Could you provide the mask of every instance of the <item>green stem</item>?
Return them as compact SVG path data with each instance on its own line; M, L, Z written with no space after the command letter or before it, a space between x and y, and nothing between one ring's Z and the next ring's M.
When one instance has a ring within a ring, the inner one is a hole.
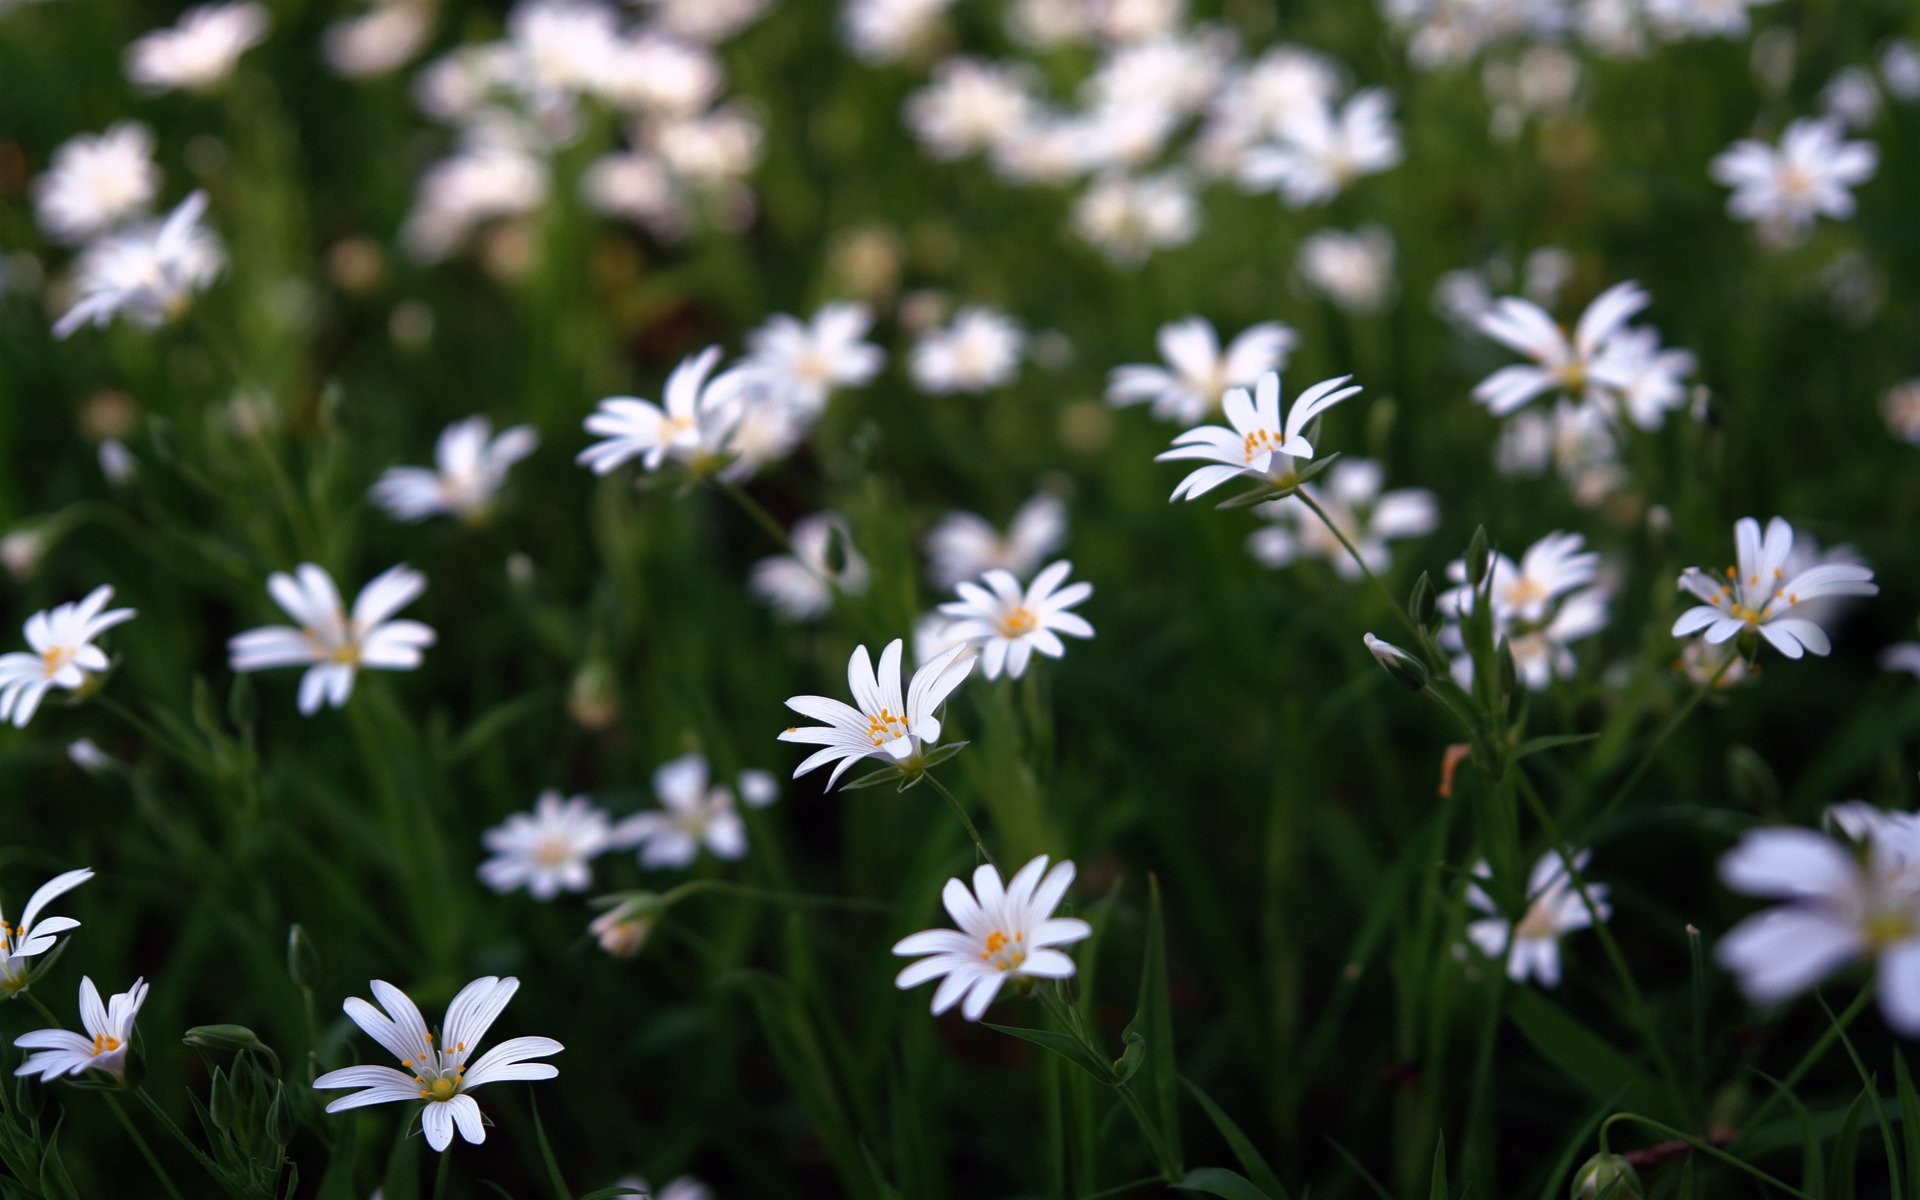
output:
M1663 744L1691 714L1711 691L1739 657L1739 650L1735 648L1708 679L1699 685L1686 701L1661 728L1650 742L1633 769L1603 805L1590 824L1598 827L1626 797L1650 767Z
M778 904L788 904L800 907L836 908L884 913L893 911L891 906L882 902L848 897L818 896L740 884L718 879L701 879L680 885L659 896L663 908L678 902L682 898L702 892L714 892Z
M932 773L923 773L923 778L928 782L943 796L962 823L983 861L991 865L997 866L993 857L987 849L975 825L955 796Z
M1811 1196L1705 1141L1678 1129L1635 1113L1617 1113L1602 1122L1598 1137L1601 1154L1608 1154L1608 1134L1614 1124L1624 1121L1640 1124L1672 1140L1684 1142L1696 1150L1707 1154L1799 1200L1815 1200Z
M29 989L21 993L30 1003L50 1024L49 1028L63 1028L61 1021L40 998Z
M1875 993L1874 983L1871 979L1853 1001L1828 1027L1768 1098L1762 1102L1742 1124L1748 1130L1759 1128L1763 1120L1782 1097L1788 1094L1870 1003Z
M1342 530L1337 526L1303 485L1292 493L1310 509L1347 552L1369 583L1379 592L1395 615L1422 647L1427 644L1425 632L1373 572Z
M220 1166L189 1139L185 1133L143 1087L133 1087L131 1091L208 1173L214 1177L230 1195L234 1194L232 1186Z
M105 1099L110 1109L125 1130L172 1200L182 1200L181 1194L149 1145L133 1123L116 1096L106 1092Z
M775 542L789 554L799 560L789 533L771 514L768 510L737 484L713 476L711 481L715 487L732 499Z
M443 1200L450 1175L451 1155L443 1150L438 1156L439 1162L436 1171L434 1187L432 1192L433 1200Z

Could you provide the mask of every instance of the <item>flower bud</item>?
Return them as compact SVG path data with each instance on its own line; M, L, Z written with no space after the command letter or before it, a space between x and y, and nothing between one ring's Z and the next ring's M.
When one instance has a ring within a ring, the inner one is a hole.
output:
M1427 686L1429 674L1425 665L1399 647L1367 633L1363 638L1363 643L1376 660L1394 679L1413 691L1419 692Z
M276 1082L271 1102L268 1107L264 1127L267 1137L276 1145L284 1147L291 1142L294 1132L293 1122L284 1085Z
M217 1050L235 1053L251 1052L271 1055L270 1049L247 1027L235 1024L215 1024L194 1027L187 1030L183 1036L183 1043L196 1048Z
M1423 571L1414 585L1408 601L1408 610L1415 623L1423 628L1431 625L1435 614L1436 604L1436 593L1429 573Z
M1497 680L1501 695L1510 695L1518 686L1517 667L1509 640L1502 636L1496 647Z
M287 941L287 969L290 979L299 987L307 989L315 986L319 970L319 957L317 947L301 925L296 923L290 926Z
M619 707L618 688L612 665L601 659L593 659L586 663L577 674L570 689L568 701L569 712L578 723L589 730L600 731L609 728L618 717Z
M590 923L589 930L605 952L615 957L626 958L635 956L641 951L658 922L663 906L658 896L651 893L633 893Z
M1591 1157L1576 1174L1571 1191L1572 1200L1641 1200L1644 1195L1636 1173L1626 1159L1620 1155L1604 1154Z
M1465 565L1469 583L1476 588L1484 582L1490 568L1488 537L1485 526L1477 526L1471 537L1465 556Z

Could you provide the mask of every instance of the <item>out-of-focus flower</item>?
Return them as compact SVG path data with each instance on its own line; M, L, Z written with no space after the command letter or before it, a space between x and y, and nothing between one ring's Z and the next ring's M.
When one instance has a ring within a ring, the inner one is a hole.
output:
M549 196L548 165L517 139L491 132L472 136L458 152L433 164L422 177L414 204L400 230L400 241L412 257L424 263L436 263L453 253L482 226L492 221L525 216L540 208Z
M779 735L779 740L821 746L794 770L794 778L830 762L837 763L826 784L830 789L851 765L865 758L878 757L903 766L914 764L926 749L938 744L942 725L936 714L947 698L972 671L976 657L970 647L959 645L916 669L902 699L900 662L904 643L896 638L882 652L877 676L866 646L858 646L849 660L849 685L857 707L823 696L801 695L788 698L788 708L825 724L807 728L789 727Z
M1268 372L1281 370L1296 337L1292 330L1277 322L1262 322L1241 332L1222 350L1212 324L1197 316L1161 325L1156 341L1167 366L1140 364L1119 366L1111 371L1105 397L1117 407L1149 401L1154 417L1184 423L1197 422L1218 409L1228 388L1251 388Z
M932 929L905 937L892 948L897 956L926 956L900 970L895 984L904 991L936 978L943 979L932 998L931 1009L936 1016L959 1004L966 1020L978 1021L1007 980L1015 978L1069 978L1076 965L1059 947L1085 939L1093 932L1084 919L1052 916L1075 876L1074 864L1065 860L1048 869L1048 856L1041 855L1024 865L1005 886L993 864L982 864L974 871L972 891L958 878L948 879L941 897L957 929Z
M1002 569L1023 580L1064 541L1067 521L1066 506L1057 496L1042 492L1031 498L1015 515L1004 538L985 518L969 512L951 512L926 534L924 545L930 560L929 573L936 585L950 589L963 580L978 578L990 570Z
M1290 207L1299 208L1329 200L1360 177L1389 169L1401 162L1402 150L1398 132L1391 118L1392 97L1382 89L1370 88L1356 92L1338 112L1328 101L1304 108L1280 129L1278 141L1248 150L1241 163L1239 177L1243 185L1255 191L1276 190Z
M747 335L748 362L790 394L793 402L806 413L819 413L833 388L862 386L870 382L885 362L884 352L865 340L874 320L869 305L857 302L838 302L823 306L808 323L786 314L776 314Z
M1428 534L1437 526L1439 514L1434 494L1426 489L1398 489L1383 492L1383 470L1377 462L1365 459L1343 459L1327 471L1324 484L1301 484L1301 491L1312 497L1359 554L1369 571L1383 572L1389 564L1388 542ZM1249 549L1257 560L1270 567L1282 567L1302 557L1323 558L1343 579L1356 580L1362 577L1361 568L1322 521L1297 497L1289 496L1260 507L1260 514L1272 523L1249 536Z
M553 1038L524 1036L508 1039L469 1064L468 1059L519 987L518 979L488 976L471 981L451 1000L437 1041L414 1002L391 984L375 979L369 985L384 1012L356 996L344 1001L344 1012L402 1065L402 1070L376 1065L360 1065L327 1072L313 1081L316 1089L361 1089L330 1101L325 1111L333 1113L380 1103L422 1101L421 1122L427 1142L437 1152L448 1148L456 1128L467 1142L480 1145L485 1139L484 1117L469 1092L488 1083L551 1079L559 1073L552 1064L531 1061L559 1053L565 1048Z
M38 1075L43 1084L64 1075L78 1075L87 1070L98 1071L124 1083L135 1018L149 991L144 979L137 979L127 992L113 995L104 1005L90 977L83 977L78 994L79 1011L86 1036L64 1029L34 1030L15 1039L14 1046L33 1051L16 1070L15 1075Z
M1009 137L1018 136L1032 108L1032 82L1023 67L955 57L936 64L930 85L907 99L906 119L916 136L937 159L954 159L990 149Z
M1881 78L1889 95L1903 102L1920 101L1920 52L1910 40L1894 40L1883 45L1878 62Z
M1359 386L1345 386L1351 375L1318 382L1297 397L1282 424L1279 373L1269 371L1258 380L1253 397L1240 387L1226 391L1222 408L1232 428L1212 425L1197 427L1175 437L1173 448L1156 455L1156 461L1201 460L1208 462L1187 475L1176 487L1170 500L1196 499L1224 483L1241 476L1261 479L1278 489L1297 485L1301 463L1314 457L1314 447L1302 434L1316 416L1362 390Z
M83 135L68 140L55 150L48 171L33 182L33 192L38 220L51 239L64 244L79 244L107 232L133 216L145 213L158 192L160 174L152 159L154 140L150 130L138 122L120 122L98 135Z
M1593 393L1602 412L1611 415L1621 412L1639 428L1650 430L1660 427L1667 412L1683 408L1687 397L1686 379L1695 370L1695 357L1689 350L1660 347L1658 331L1648 328L1622 328L1608 338L1592 363L1592 378L1605 387Z
M1805 651L1825 656L1832 646L1825 632L1800 606L1824 597L1878 594L1871 569L1858 564L1841 562L1822 563L1787 577L1785 571L1795 534L1784 518L1772 517L1763 536L1758 521L1749 517L1735 522L1737 564L1725 568L1724 581L1696 567L1686 568L1677 585L1703 602L1681 614L1671 630L1676 638L1701 633L1708 643L1718 645L1748 630L1755 632L1789 658L1800 658Z
M1561 855L1551 850L1538 861L1529 876L1524 913L1516 923L1501 916L1499 907L1478 883L1469 884L1468 901L1474 908L1491 915L1471 922L1466 931L1469 940L1484 954L1498 961L1505 953L1507 975L1516 983L1535 977L1543 987L1556 987L1562 976L1559 941L1566 934L1593 926L1595 914L1603 921L1610 917L1605 885L1585 883L1585 890L1592 903L1591 909L1576 887ZM1573 871L1584 874L1591 852L1581 851L1573 856ZM1473 871L1477 879L1491 879L1491 870L1483 860Z
M961 599L940 605L940 612L953 620L946 635L972 644L980 650L984 674L989 679L998 678L1003 668L1011 679L1021 677L1034 651L1055 659L1064 656L1065 647L1059 635L1090 639L1095 634L1091 624L1070 609L1093 594L1092 584L1083 581L1061 587L1071 571L1071 564L1060 560L1043 569L1024 590L1011 572L998 569L986 571L981 584L963 580L956 587Z
M1075 232L1116 264L1136 265L1155 251L1191 242L1199 227L1197 204L1189 180L1176 170L1148 176L1106 175L1094 183L1075 203L1072 219Z
M1397 645L1378 638L1370 632L1363 635L1363 645L1385 671L1398 682L1416 692L1424 690L1430 678L1426 665L1419 659Z
M1574 402L1562 396L1548 413L1532 407L1513 414L1503 425L1494 458L1497 469L1509 476L1539 476L1551 468L1570 488L1576 501L1587 508L1596 506L1618 492L1627 481L1613 427L1603 408L1596 403Z
M22 728L29 722L48 691L56 687L72 692L87 687L95 674L106 671L110 663L105 653L92 642L107 630L136 616L134 609L105 609L113 594L112 586L102 585L77 602L64 603L32 615L25 623L24 635L32 652L13 652L0 656L0 719Z
M187 11L174 26L147 34L128 47L124 63L127 76L135 85L151 93L177 89L206 92L225 82L245 52L265 39L269 23L267 10L258 3L234 2L202 5Z
M1026 337L1018 323L1002 313L978 305L959 309L949 326L927 329L913 347L910 362L911 375L917 387L931 395L981 392L1004 386L1015 378Z
M1673 670L1695 687L1712 687L1717 690L1724 690L1749 681L1760 674L1759 663L1751 664L1737 656L1729 660L1727 651L1698 637L1682 640L1680 651L1673 663Z
M479 879L494 892L505 893L524 888L537 900L549 900L562 891L581 892L591 884L590 860L613 846L612 829L606 813L583 795L564 799L559 791L547 790L538 797L533 813L513 813L505 822L482 833L482 842L493 855L478 867Z
M692 1176L684 1175L674 1179L657 1191L649 1188L644 1180L636 1176L628 1176L620 1181L620 1185L637 1189L643 1196L652 1200L714 1200L714 1194L711 1188Z
M398 467L388 469L372 488L372 499L399 521L418 522L440 514L454 515L472 522L485 517L511 466L535 450L539 437L530 425L514 426L493 437L487 417L475 415L445 427L436 444L436 468Z
M39 919L42 910L52 901L93 878L94 871L83 868L61 873L34 890L20 914L18 922L10 925L0 913L0 997L12 997L28 986L31 959L53 948L58 941L58 936L79 927L80 922L74 918L58 916Z
M75 289L80 297L53 326L54 337L63 339L85 324L103 326L122 314L136 325L153 328L180 315L193 295L205 288L223 269L225 256L217 235L200 223L207 206L207 194L196 190L162 222L142 224L99 238L82 253L75 268Z
M607 474L634 458L640 458L644 470L655 471L670 458L698 470L719 463L727 435L738 416L737 394L739 377L730 372L709 380L722 352L716 345L682 361L669 376L664 389L664 408L650 401L627 396L605 398L585 422L586 430L604 439L581 451L575 459L598 474Z
M1920 377L1902 382L1889 389L1882 401L1881 410L1889 429L1895 436L1916 446L1920 446Z
M1577 667L1569 644L1604 629L1608 616L1608 589L1598 582L1600 555L1586 550L1581 535L1555 531L1536 542L1516 562L1503 554L1490 552L1486 570L1490 578L1490 609L1494 641L1507 640L1520 681L1530 690L1544 690L1553 679L1569 677ZM1473 664L1460 626L1474 612L1478 598L1466 562L1458 560L1448 566L1448 577L1455 585L1438 597L1438 606L1449 622L1439 637L1440 644L1455 654L1452 671L1464 687L1472 680Z
M791 532L792 554L763 559L753 566L749 579L750 587L783 617L793 621L810 621L828 612L836 594L857 595L864 594L870 578L867 564L856 548L844 518L835 513L820 513L796 520Z
M1849 66L1840 70L1821 91L1819 101L1822 114L1847 126L1857 129L1870 125L1878 115L1881 103L1881 94L1872 71L1862 66Z
M723 785L711 785L708 761L697 753L682 756L659 767L653 775L653 789L661 808L625 818L612 829L613 845L638 848L640 865L654 869L686 867L697 858L702 847L722 860L735 861L743 857L747 849L745 824L737 812L733 790Z
M1789 124L1776 147L1758 139L1739 140L1712 161L1710 172L1716 181L1733 189L1726 208L1734 218L1758 223L1764 236L1777 241L1793 241L1804 235L1820 215L1845 220L1856 210L1851 190L1874 176L1879 161L1876 147L1867 141L1844 141L1841 126L1829 120L1801 119Z
M266 581L270 596L300 627L267 626L238 634L229 641L231 667L239 673L291 666L307 666L298 691L298 711L309 716L325 703L337 708L346 705L359 669L412 670L422 662L422 651L435 643L435 631L418 621L390 619L426 589L425 576L405 566L395 566L373 579L358 593L350 616L345 612L332 577L316 564L305 563L293 575L275 572Z
M636 956L644 946L659 921L660 906L657 900L630 898L615 905L589 923L589 931L604 951L613 957L626 958Z
M932 45L942 28L944 16L955 0L845 0L841 13L841 30L849 48L860 61L875 65L902 61Z
M1321 230L1307 237L1301 244L1298 261L1300 276L1310 285L1347 312L1362 315L1378 311L1391 296L1395 283L1393 238L1383 226L1370 225L1350 233L1334 229Z
M323 51L334 72L351 79L371 78L391 73L417 56L434 30L434 0L378 0L368 12L333 22L323 34Z
M15 580L26 580L36 573L52 540L46 527L38 525L15 529L0 537L0 564Z
M1608 343L1651 298L1631 280L1607 289L1588 306L1576 325L1571 339L1540 306L1519 297L1505 297L1478 320L1480 330L1487 336L1532 359L1532 363L1503 367L1476 386L1473 397L1496 416L1506 416L1540 395L1557 390L1579 399L1596 386L1614 382L1600 370Z
M1709 37L1745 38L1751 30L1749 10L1774 0L1645 0L1646 15L1657 32L1664 38Z

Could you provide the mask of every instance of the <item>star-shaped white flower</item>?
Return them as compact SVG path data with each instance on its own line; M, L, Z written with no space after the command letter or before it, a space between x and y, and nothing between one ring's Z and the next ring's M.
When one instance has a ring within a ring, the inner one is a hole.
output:
M1116 407L1148 402L1154 417L1184 423L1199 421L1218 409L1228 387L1253 387L1263 374L1283 368L1296 334L1278 321L1255 324L1232 339L1223 352L1213 325L1198 316L1162 325L1156 342L1167 365L1131 364L1112 369L1105 398Z
M127 992L114 995L104 1006L90 977L83 977L78 993L80 1013L86 1036L64 1029L34 1030L15 1039L14 1046L35 1051L16 1070L15 1075L38 1075L43 1083L64 1075L76 1075L88 1070L97 1070L118 1080L124 1080L134 1021L148 991L148 985L138 978Z
M1090 937L1091 927L1082 919L1052 915L1075 876L1074 864L1064 860L1049 870L1045 855L1032 859L1003 887L1000 874L992 864L983 864L974 871L972 891L958 878L948 879L941 898L958 929L932 929L905 937L892 948L895 955L924 957L900 970L895 983L902 991L944 976L932 999L931 1010L936 1016L961 1003L963 1017L977 1021L1009 978L1068 978L1076 972L1073 960L1058 948Z
M55 339L64 339L84 325L105 326L121 314L138 326L154 328L176 317L185 309L192 296L210 284L224 266L224 251L217 236L200 223L208 204L206 192L196 190L159 223L146 223L104 236L87 247L75 266L74 288L79 297L52 327Z
M1743 517L1735 525L1737 563L1724 569L1724 580L1693 566L1683 571L1677 585L1705 603L1686 610L1676 621L1671 631L1676 638L1702 632L1707 643L1720 644L1751 628L1789 658L1800 658L1805 651L1824 656L1832 647L1825 631L1800 608L1811 601L1838 595L1877 595L1871 569L1859 564L1841 562L1821 563L1786 578L1785 567L1793 546L1794 531L1783 518L1773 517L1763 536L1758 521Z
M607 397L585 421L585 430L604 438L576 455L576 460L598 474L607 474L636 457L647 471L657 470L670 458L697 467L723 457L727 436L739 417L737 399L742 377L733 371L708 379L721 357L720 347L714 345L679 363L669 376L664 389L664 408L647 400L626 396Z
M1004 536L983 517L973 513L957 511L948 514L929 531L922 543L930 559L929 574L941 588L951 588L964 580L975 579L992 569L1003 569L1024 580L1064 539L1067 522L1066 505L1056 496L1043 492L1032 497L1015 515Z
M883 350L864 340L872 325L872 310L861 302L837 302L824 305L808 323L788 314L772 315L764 325L748 334L749 364L776 381L801 411L816 414L825 406L829 393L836 388L866 385L877 374L886 359Z
M1500 368L1474 388L1474 398L1496 416L1506 416L1539 395L1559 390L1575 397L1585 396L1593 384L1611 382L1599 368L1610 339L1651 300L1633 281L1623 281L1595 297L1577 323L1571 339L1538 304L1518 297L1503 297L1476 324L1483 333L1534 361Z
M1300 106L1282 126L1278 142L1251 149L1243 156L1239 173L1242 184L1252 190L1277 190L1291 208L1300 208L1331 199L1359 177L1389 169L1402 161L1402 146L1391 114L1392 96L1380 88L1368 88L1354 93L1339 111L1325 98Z
M160 174L152 159L154 140L151 130L137 122L119 122L101 134L76 136L55 149L49 170L33 182L33 193L39 222L53 240L65 244L81 244L146 211L158 191Z
M243 53L264 39L269 23L267 12L259 3L245 2L203 4L184 13L176 25L144 35L126 49L125 68L128 78L145 92L162 92L177 88L195 91L209 90L228 78Z
M536 900L549 900L562 891L581 892L591 884L590 860L613 846L612 830L606 811L594 806L586 796L563 798L560 792L549 789L538 796L534 812L511 814L504 823L484 832L482 842L494 854L478 867L479 879L495 892L505 893L525 887Z
M640 865L650 868L677 868L692 864L703 846L721 860L737 861L747 850L745 826L738 812L733 791L724 785L710 785L710 768L705 758L694 752L671 761L655 770L652 787L661 809L634 815L620 822L614 829L614 843L623 847L638 847Z
M344 1001L344 1012L401 1063L401 1069L375 1065L353 1066L325 1073L313 1082L316 1089L363 1088L328 1103L328 1114L380 1103L422 1101L421 1121L429 1146L444 1152L457 1128L467 1143L480 1144L485 1138L483 1117L470 1092L488 1083L551 1079L558 1073L552 1064L530 1061L559 1053L565 1048L553 1038L529 1036L508 1039L469 1064L469 1058L520 985L518 979L487 976L471 981L450 1002L438 1042L412 1000L391 984L375 979L369 984L384 1013L358 996Z
M0 995L16 994L27 985L31 964L28 960L49 950L57 943L58 935L78 927L80 922L70 917L54 916L39 921L40 914L48 903L91 879L95 873L89 869L76 869L59 874L34 891L21 911L18 924L10 924L0 912Z
M317 564L301 564L294 575L276 572L268 577L268 593L300 627L268 626L237 634L229 643L232 670L246 672L290 666L309 666L298 691L298 708L309 716L326 703L340 708L348 701L359 669L412 670L420 665L423 650L435 643L435 631L418 621L389 619L424 591L425 576L405 566L394 566L371 581L358 594L350 617L344 610L332 577Z
M1023 590L1017 578L1005 570L988 570L980 584L965 580L956 587L961 599L940 605L940 612L953 620L945 635L979 647L985 677L995 679L1004 671L1013 679L1022 676L1034 651L1055 659L1064 656L1065 647L1059 635L1090 639L1094 633L1092 625L1070 609L1093 594L1093 585L1084 581L1061 587L1071 571L1071 564L1063 560L1049 565Z
M405 466L389 468L372 487L372 500L399 521L418 522L440 514L454 515L471 522L485 517L511 466L530 454L538 446L538 435L530 425L514 426L493 437L487 417L476 415L447 426L436 441L436 468Z
M1757 222L1777 240L1790 241L1802 236L1821 215L1844 220L1856 210L1850 189L1872 178L1878 166L1877 150L1871 142L1843 140L1844 130L1838 122L1822 119L1800 119L1788 125L1777 147L1756 139L1739 140L1712 161L1711 174L1716 181L1734 190L1728 201L1728 212L1737 219Z
M1494 641L1507 640L1521 682L1530 690L1544 690L1554 678L1571 677L1577 666L1569 644L1604 629L1609 613L1609 590L1597 581L1601 564L1599 553L1585 550L1582 535L1555 531L1532 544L1517 563L1503 554L1490 553L1488 563ZM1438 607L1448 620L1438 639L1442 646L1457 653L1465 647L1461 624L1476 605L1476 590L1467 584L1467 564L1461 559L1448 566L1448 577L1457 585L1438 596ZM1468 687L1473 677L1471 656L1459 652L1451 664L1457 681Z
M1538 860L1529 877L1524 912L1517 923L1503 917L1494 901L1478 883L1470 884L1467 895L1470 905L1490 916L1470 922L1466 932L1470 941L1483 953L1497 961L1505 952L1507 976L1517 983L1536 977L1543 987L1556 987L1561 977L1559 941L1566 934L1592 926L1595 912L1603 921L1610 916L1605 885L1586 883L1586 892L1593 902L1591 910L1573 881L1560 854L1551 851ZM1573 856L1574 871L1584 873L1591 853L1583 850ZM1477 879L1491 879L1489 864L1482 862L1473 871Z
M858 646L849 660L849 685L858 708L822 695L798 695L787 700L788 708L825 723L817 727L788 727L778 740L822 746L794 769L794 778L830 762L837 762L827 784L830 789L854 763L870 756L908 765L939 740L942 726L936 712L973 669L976 656L969 646L957 645L915 670L903 700L901 692L902 639L894 639L882 652L877 676L866 646Z
M85 687L94 674L105 671L110 663L104 651L92 643L101 633L137 615L133 609L105 609L114 589L104 585L93 590L82 601L65 603L32 615L25 624L24 633L31 652L13 652L0 656L0 719L24 728L50 689L57 687L71 692Z
M1170 500L1195 499L1232 479L1243 476L1262 479L1279 488L1297 485L1299 464L1314 457L1315 449L1302 433L1318 414L1362 390L1360 386L1343 387L1352 376L1342 376L1317 383L1298 396L1282 422L1279 374L1270 371L1260 378L1252 398L1242 387L1227 390L1222 407L1232 428L1210 425L1190 429L1174 438L1174 447L1156 456L1156 461L1204 460L1212 464L1196 468L1179 483Z

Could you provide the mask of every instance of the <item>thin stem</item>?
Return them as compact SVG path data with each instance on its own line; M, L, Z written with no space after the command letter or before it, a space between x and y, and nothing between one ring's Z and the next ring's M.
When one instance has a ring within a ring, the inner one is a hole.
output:
M1181 1178L1181 1166L1174 1157L1136 1095L1128 1083L1114 1083L1112 1086L1142 1131L1162 1172L1162 1177L1169 1182Z
M800 560L788 531L772 516L770 512L742 488L731 482L714 476L711 481L715 487L731 498L771 538L789 554Z
M1650 767L1660 748L1715 687L1740 655L1736 647L1708 679L1702 682L1652 739L1633 769L1603 805L1592 821L1593 826L1599 826L1626 797Z
M1869 1004L1875 993L1874 983L1871 979L1854 1000L1828 1027L1791 1071L1785 1076L1772 1094L1767 1097L1743 1123L1743 1127L1749 1130L1757 1128L1779 1100L1791 1091L1794 1087Z
M21 993L32 1005L50 1024L50 1028L63 1028L60 1020L42 1000L29 989Z
M195 1159L212 1176L232 1195L232 1188L220 1166L188 1138L185 1133L143 1087L136 1087L131 1090L172 1135Z
M932 773L923 773L923 778L933 786L946 800L964 826L983 861L991 865L998 866L993 857L986 847L975 825L955 796Z
M1617 1113L1602 1122L1599 1134L1600 1151L1608 1154L1608 1135L1612 1126L1618 1122L1629 1121L1642 1125L1676 1141L1683 1142L1799 1200L1815 1200L1811 1196L1715 1146L1709 1142L1662 1123L1635 1113Z
M1293 494L1310 509L1347 552L1364 576L1380 593L1396 616L1420 644L1424 647L1426 640L1425 632L1373 572L1345 534L1303 486L1295 489Z
M451 1154L441 1151L438 1156L439 1162L436 1172L435 1181L432 1195L434 1200L443 1200L450 1175Z
M116 1096L111 1093L104 1093L106 1103L161 1183L168 1195L175 1200L182 1200L181 1194L149 1145L133 1123Z

